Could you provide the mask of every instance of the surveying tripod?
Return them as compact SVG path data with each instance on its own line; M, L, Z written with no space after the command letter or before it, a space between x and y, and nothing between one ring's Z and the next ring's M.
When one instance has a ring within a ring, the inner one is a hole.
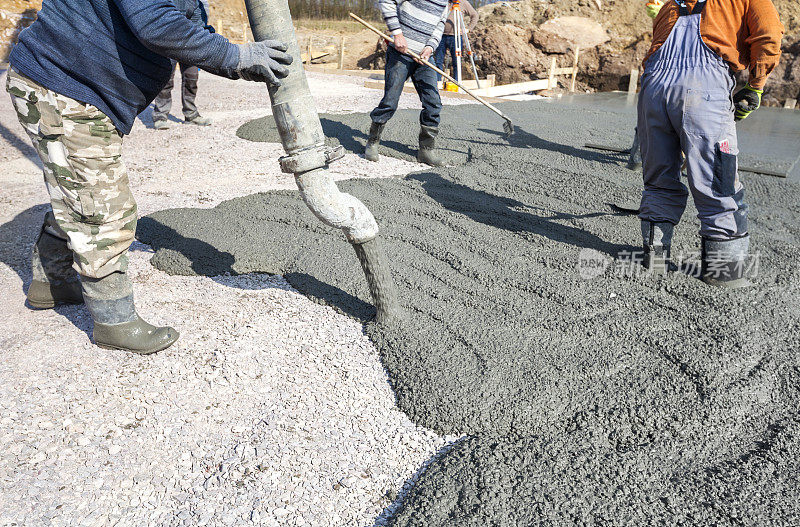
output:
M462 67L461 63L462 57L462 41L466 52L470 59L473 73L477 84L477 89L481 88L470 43L467 34L467 30L460 4L460 0L452 0L452 7L454 26L454 32L456 56L456 60L454 66L456 75L455 76L456 80L460 83L462 82Z

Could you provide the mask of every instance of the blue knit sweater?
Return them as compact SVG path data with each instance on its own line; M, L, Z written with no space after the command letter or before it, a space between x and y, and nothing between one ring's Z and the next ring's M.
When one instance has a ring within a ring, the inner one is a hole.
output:
M196 0L80 0L45 0L37 20L20 34L19 39L10 56L10 64L13 69L55 92L95 106L108 115L123 134L129 133L138 114L147 107L164 86L172 72L171 59L213 71L235 68L239 59L238 48L222 36L210 32L197 24ZM176 4L185 7L183 12Z

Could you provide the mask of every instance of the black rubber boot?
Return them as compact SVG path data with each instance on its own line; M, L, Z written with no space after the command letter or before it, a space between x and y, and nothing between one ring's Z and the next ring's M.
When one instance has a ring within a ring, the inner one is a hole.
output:
M717 240L706 238L702 238L702 280L709 285L734 289L749 287L753 285L745 276L747 265L749 246L749 235L729 240Z
M662 276L667 274L669 269L671 252L671 242L674 230L674 225L667 222L656 222L645 220L641 220L641 227L643 240L644 258L643 265L649 273Z
M27 293L27 300L30 306L36 309L49 309L62 304L80 304L84 302L81 290L81 286L77 272L72 268L73 260L73 253L67 245L67 241L48 232L48 225L55 225L55 220L52 211L47 213L41 230L33 249L32 258L32 271L33 279Z
M635 134L633 143L630 151L627 169L634 171L638 170L642 168L642 161L641 148L638 130Z
M140 318L135 310L132 285L126 274L117 272L101 279L82 277L81 282L85 301L94 321L93 336L96 345L103 348L123 350L145 355L157 352L167 348L177 340L180 334L173 328L153 326Z
M419 149L417 159L420 163L424 163L428 165L437 167L444 166L444 161L437 155L435 148L435 141L438 134L438 128L426 126L421 126L419 137Z
M384 129L385 125L374 122L372 122L369 133L367 144L366 143L364 154L366 159L373 162L377 162L379 159L379 155L378 150L382 133Z

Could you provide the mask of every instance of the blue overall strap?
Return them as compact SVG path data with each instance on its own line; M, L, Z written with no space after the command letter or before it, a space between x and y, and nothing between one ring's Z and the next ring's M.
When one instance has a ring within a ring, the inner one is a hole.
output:
M685 16L702 14L706 5L706 0L702 0L697 3L694 8L692 12L689 12L688 7L685 0L675 0L679 7L679 16Z

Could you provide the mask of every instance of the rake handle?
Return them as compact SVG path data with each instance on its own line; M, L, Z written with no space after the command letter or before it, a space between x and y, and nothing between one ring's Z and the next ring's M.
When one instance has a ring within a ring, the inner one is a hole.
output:
M510 119L499 110L476 94L462 85L452 77L433 64L426 60L421 59L420 55L408 49L405 53L410 56L422 64L432 69L449 81L455 84L466 93L504 119L510 123ZM389 43L394 43L394 39L382 32L372 25L351 12L349 16L369 29L381 37Z

